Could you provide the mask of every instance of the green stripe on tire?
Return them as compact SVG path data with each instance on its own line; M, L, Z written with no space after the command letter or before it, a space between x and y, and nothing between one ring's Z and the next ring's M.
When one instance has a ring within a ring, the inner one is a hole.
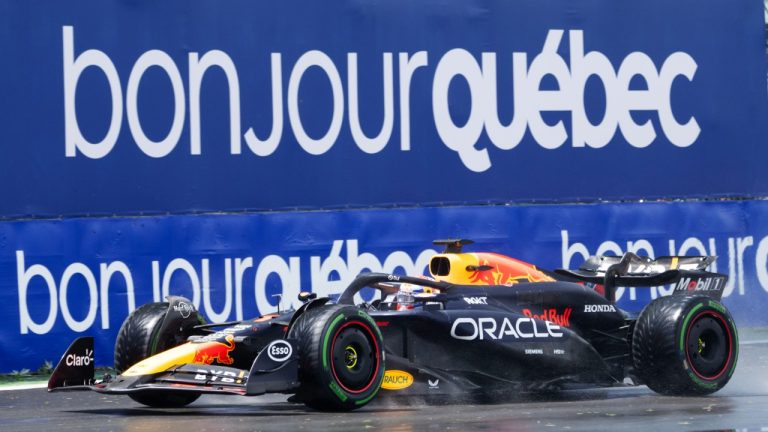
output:
M372 398L378 394L379 389L377 388L371 395L362 400L356 401L355 404L358 405L363 405L369 402Z
M739 354L739 340L738 331L736 328L734 323L729 318L728 322L733 328L733 333L735 341L734 350L734 356L732 365L728 374L729 378L733 373L735 371L735 367L737 363Z
M340 314L333 320L329 326L324 338L323 347L323 367L328 370L328 352L327 348L329 339L333 329L338 322L344 318L343 314Z
M694 306L685 318L683 322L679 339L679 344L680 350L685 351L685 346L684 339L689 320L695 312L704 306L703 302L698 304L699 305Z
M330 381L329 387L333 392L342 402L346 402L348 398L348 396L340 389L336 383L332 381L331 383Z

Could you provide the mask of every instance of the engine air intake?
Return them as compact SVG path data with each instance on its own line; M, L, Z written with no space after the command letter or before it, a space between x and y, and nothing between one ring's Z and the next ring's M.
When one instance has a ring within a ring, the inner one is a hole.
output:
M430 262L430 273L434 276L449 276L451 267L450 260L446 257L442 256L438 256L432 258Z

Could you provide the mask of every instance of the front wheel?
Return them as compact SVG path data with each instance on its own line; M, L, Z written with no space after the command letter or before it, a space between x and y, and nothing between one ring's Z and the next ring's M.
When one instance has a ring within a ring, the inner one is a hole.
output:
M174 334L166 335L160 334L162 324L169 307L169 303L162 302L145 304L132 312L126 319L119 330L115 346L115 369L121 373L140 361L156 354L175 345ZM152 407L165 408L180 407L188 405L200 397L200 393L185 391L163 390L159 391L136 393L128 393L129 397L142 404Z
M349 411L363 406L375 397L380 388L384 373L384 349L382 337L374 320L364 311L354 306L338 305L328 305L309 310L297 319L289 333L289 337L297 339L300 360L299 375L301 386L296 396L300 400L312 408L334 411Z
M738 359L738 334L731 315L723 305L709 297L672 295L654 300L640 314L633 333L632 352L635 371L647 386L658 393L674 395L697 395L713 393L725 386L733 374Z

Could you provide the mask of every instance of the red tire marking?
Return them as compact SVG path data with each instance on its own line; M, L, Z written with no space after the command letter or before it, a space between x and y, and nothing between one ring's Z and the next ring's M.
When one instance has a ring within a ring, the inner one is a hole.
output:
M692 371L700 378L709 381L714 381L723 375L732 361L732 337L730 328L722 316L711 311L704 311L695 316L687 330L685 348L687 359ZM714 377L706 377L696 370L692 361L688 347L688 343L690 336L690 332L694 325L703 315L709 315L714 317L721 322L728 338L728 351L727 360L720 371Z
M378 343L371 330L366 326L360 324L362 323L355 321L348 321L337 329L333 337L333 341L331 347L331 370L335 380L345 391L354 394L362 393L369 389L375 380L380 363ZM359 390L353 390L344 385L339 379L336 373L333 355L336 339L342 329L351 325L356 325L363 328L369 335L370 339L373 343L375 348L375 367L371 379L363 389Z

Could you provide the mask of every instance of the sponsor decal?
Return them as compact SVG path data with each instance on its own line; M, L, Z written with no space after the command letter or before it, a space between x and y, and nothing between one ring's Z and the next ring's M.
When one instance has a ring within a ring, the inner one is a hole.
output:
M410 387L413 383L413 377L410 373L400 370L386 370L381 387L388 390L399 390L404 389Z
M484 297L463 297L463 300L467 303L471 305L487 305L487 297L483 296Z
M217 342L227 337L244 330L250 329L253 327L248 324L238 324L205 336L199 339L198 342Z
M593 313L612 312L616 312L615 306L610 304L593 304L591 305L585 305L584 310L585 313Z
M500 321L495 318L466 318L457 318L453 323L451 329L451 336L456 339L465 340L495 340L526 339L559 338L563 336L560 326L550 321L542 322L530 317L523 317L512 320L506 317Z
M189 304L185 302L180 302L173 306L173 310L179 313L184 319L189 318L193 310L193 307Z
M84 355L68 354L65 359L66 366L90 366L94 361L93 350L89 349L86 349Z
M435 66L431 77L433 118L436 131L444 146L455 153L467 170L478 173L487 171L493 166L491 155L516 148L528 134L543 149L554 150L570 143L571 147L599 150L616 141L625 141L635 149L646 149L662 134L674 147L685 148L695 144L701 130L695 116L675 116L673 109L673 88L694 80L698 64L690 54L679 50L656 62L645 52L635 50L627 57L608 57L601 51L585 45L584 29L548 29L540 51L483 52L481 61L476 54L459 47L440 54L427 51L403 53L394 60L392 53L381 53L384 70L385 111L394 112L393 94L410 96L410 74L416 69L430 64ZM206 154L201 140L200 91L206 62L220 67L237 82L238 74L244 74L226 51L218 51L215 57L189 50L189 91L185 85L177 62L163 50L145 51L135 62L128 76L112 60L115 54L84 45L85 50L77 53L75 26L61 26L64 109L64 153L66 158L102 159L113 152L126 125L122 114L124 108L131 140L146 157L157 158L174 157L173 152L201 156ZM316 157L332 150L345 122L344 95L357 101L358 85L343 86L339 64L345 64L357 71L357 54L349 52L339 60L318 49L300 53L295 63L286 62L279 52L272 54L269 72L274 76L291 69L286 92L280 91L281 80L272 80L272 94L281 95L273 101L274 130L263 142L250 129L244 134L241 126L244 117L239 108L231 111L228 153L235 158L246 153L268 158L280 147L284 128L290 127L299 146L307 153ZM153 66L159 67L169 77L174 96L174 115L168 134L157 143L147 136L140 121L138 90L133 86ZM81 73L90 68L100 69L110 88L108 105L113 107L109 127L102 141L91 143L81 129L76 102L79 82L93 79ZM299 85L306 71L318 67L327 76L333 90L332 121L326 134L318 139L308 135L297 107L301 98ZM514 116L510 125L503 125L497 113L497 57L512 58L513 71ZM370 154L382 152L391 140L394 127L391 113L378 137L370 138L363 134L356 110L350 107L348 119L353 139L360 151ZM450 112L449 84L456 79L465 80L472 95L468 121L456 123ZM588 118L584 95L588 80L601 81L607 103L605 116L599 124L592 124ZM410 118L406 102L400 100L401 140L400 151L410 151ZM658 113L659 123L637 124L629 112L640 109ZM563 111L573 120L550 125L542 120L542 112ZM641 76L649 87L641 92L629 89L629 80L620 77ZM558 82L558 90L540 91L540 82L547 74ZM394 68L410 71L403 83L391 80ZM230 99L237 107L242 97L239 86L231 86ZM482 136L487 136L492 146L478 145ZM190 112L188 123L184 114L188 103ZM179 145L185 137L189 139L188 145ZM289 114L283 122L284 106ZM618 132L623 139L613 139Z
M428 379L427 379L427 384L428 382L429 389L439 389L439 379L432 380Z
M521 282L533 282L552 281L552 279L542 273L538 272L535 268L524 265L511 266L499 261L489 270L475 270L469 277L471 284L475 285L479 284L492 285L505 285L509 286ZM488 260L484 260L482 265L487 266L490 264Z
M725 284L725 278L718 278L706 277L697 279L693 278L681 278L678 282L675 288L675 291L723 291Z
M276 340L271 343L266 348L268 357L272 360L276 362L284 362L290 358L293 352L291 344L284 340Z
M554 349L553 352L553 354L558 355L564 355L566 354L565 350L561 349Z
M525 354L528 355L543 355L543 349L537 348L535 349L525 349Z
M561 313L554 308L547 309L543 309L542 313L538 315L532 313L530 309L523 309L523 315L531 318L538 319L551 322L556 324L562 327L569 327L570 323L569 321L572 311L572 310L569 306Z
M348 397L343 391L336 383L334 380L329 383L329 387L338 398L343 402L345 402L348 398Z
M196 350L193 363L206 364L211 364L215 361L218 363L230 365L235 361L229 355L235 346L233 335L226 335L225 338L226 343L215 341L207 342L202 346Z
M78 262L65 263L61 278L54 277L56 273L44 262L30 262L29 254L23 250L16 250L16 281L19 310L19 329L21 334L46 334L58 332L60 320L64 319L63 328L76 332L110 330L116 321L120 324L126 316L114 313L115 307L135 309L140 290L129 283L123 296L106 296L118 275L128 281L137 281L146 276L147 289L151 288L153 301L161 301L163 293L168 294L168 282L175 273L182 273L191 279L192 299L212 299L219 294L229 296L234 300L221 310L214 310L208 300L198 303L204 315L213 322L240 321L244 319L243 309L249 307L244 300L246 292L255 293L255 308L261 312L274 310L273 300L265 294L265 281L269 275L275 275L282 283L283 298L297 298L299 285L314 286L318 296L340 291L364 269L374 272L390 273L397 270L410 274L422 274L436 250L424 249L412 255L401 250L392 251L389 255L377 255L360 250L358 239L334 240L330 252L309 256L283 256L271 254L260 260L256 256L240 257L218 255L216 261L206 258L196 261L188 257L178 256L167 256L168 265L162 266L160 260L153 260L146 269L117 260L91 266ZM87 305L90 311L84 320L76 320L71 316L72 302L66 294L70 279L84 279L88 288L86 297L76 300ZM35 281L42 283L43 291L48 293L45 300L31 296L33 286L37 286ZM223 280L216 280L208 269L218 265L224 270ZM222 339L221 332L200 339L206 341ZM249 286L244 277L248 270L256 272ZM36 318L38 307L43 309L47 318L43 321ZM193 302L186 302L192 312L196 310ZM180 306L175 312L184 313L185 306ZM310 268L306 275L299 269ZM119 297L125 303L115 303ZM224 289L212 288L222 284Z
M239 374L229 370L209 369L197 369L194 379L199 381L214 382L233 384L243 384L242 373Z

